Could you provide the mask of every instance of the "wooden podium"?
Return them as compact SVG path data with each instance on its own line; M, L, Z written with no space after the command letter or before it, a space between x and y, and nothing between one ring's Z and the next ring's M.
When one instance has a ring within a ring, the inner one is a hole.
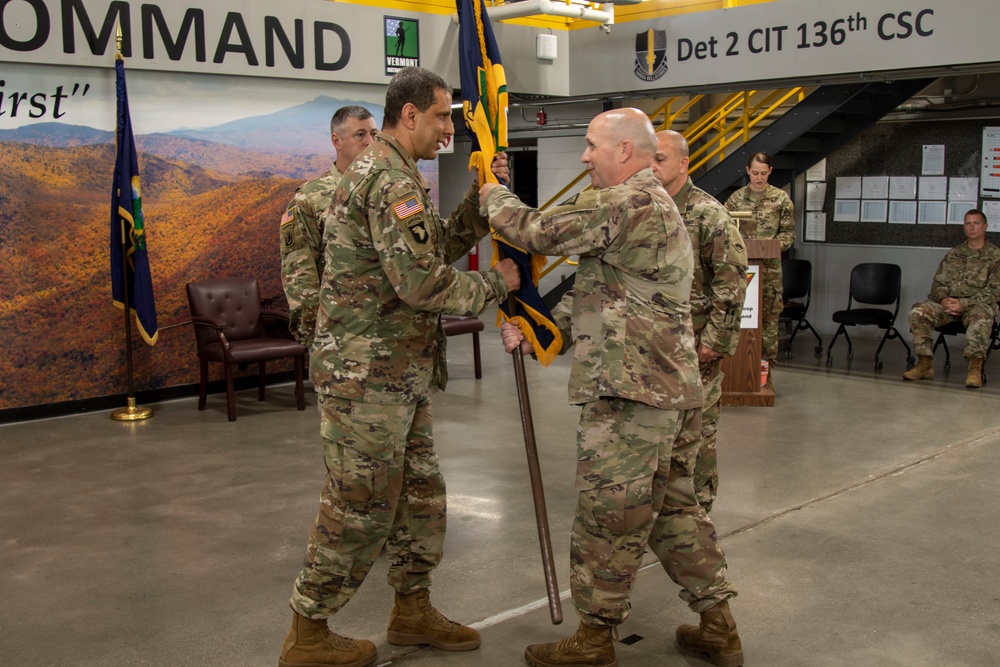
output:
M745 304L743 314L745 319L751 311L747 307L755 309L757 326L753 328L741 328L738 346L734 355L723 359L722 405L761 406L774 406L774 394L772 389L763 387L761 381L762 326L761 309L761 280L757 277L756 304ZM779 240L745 239L750 271L759 271L762 259L780 259L780 244Z

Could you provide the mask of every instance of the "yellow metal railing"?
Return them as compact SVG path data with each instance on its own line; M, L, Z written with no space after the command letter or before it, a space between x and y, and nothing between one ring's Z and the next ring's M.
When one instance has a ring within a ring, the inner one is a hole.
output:
M749 140L753 128L783 106L794 97L797 101L802 99L804 91L800 86L795 88L766 91L748 91L732 94L721 103L716 108L688 127L684 134L689 143L695 143L704 139L704 143L689 155L689 171L693 172L705 165L715 158L724 159L727 148L738 141L740 146ZM708 136L713 130L715 135Z
M794 99L794 103L801 102L807 94L803 87L766 91L755 90L735 92L727 96L700 117L690 122L681 133L690 144L701 143L690 155L688 171L693 172L715 159L724 160L728 148L737 142L736 148L748 142L755 127ZM688 97L670 97L655 110L648 114L657 131L671 129L672 125L705 97L701 94ZM543 210L562 200L588 173L585 169L574 179L539 208ZM568 261L567 256L552 262L540 273L544 277L562 263ZM672 112L672 107L683 100L681 106Z

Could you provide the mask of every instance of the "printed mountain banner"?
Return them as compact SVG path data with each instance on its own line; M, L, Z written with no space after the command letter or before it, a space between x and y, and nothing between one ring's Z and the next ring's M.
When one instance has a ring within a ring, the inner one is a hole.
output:
M141 203L141 191L137 157L129 110L123 60L119 57L116 61L117 116L116 123L116 158L112 190L110 224L110 260L113 301L116 307L125 308L126 285L128 294L128 307L134 315L142 338L151 346L158 340L158 330ZM123 252L126 259L127 266L123 266Z
M507 149L507 99L506 80L498 48L483 0L456 0L459 23L459 63L466 130L472 141L469 169L477 169L480 187L486 182L498 183L491 168L495 155ZM544 366L550 364L562 349L562 338L537 290L538 280L547 261L543 256L533 256L494 237L494 265L499 259L500 253L516 261L521 273L521 287L514 295L516 313L509 317L502 307L498 315L516 324L531 343L535 355Z

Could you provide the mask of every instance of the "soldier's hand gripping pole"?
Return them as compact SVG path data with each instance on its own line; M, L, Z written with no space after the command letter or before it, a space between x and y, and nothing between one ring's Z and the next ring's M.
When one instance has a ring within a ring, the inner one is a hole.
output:
M523 356L519 345L512 351L515 377L517 389L533 499L551 620L555 626L562 622L562 612L555 572L543 485L537 451ZM510 295L506 303L505 310L509 318L516 314L516 303L514 295ZM503 258L502 243L499 255Z

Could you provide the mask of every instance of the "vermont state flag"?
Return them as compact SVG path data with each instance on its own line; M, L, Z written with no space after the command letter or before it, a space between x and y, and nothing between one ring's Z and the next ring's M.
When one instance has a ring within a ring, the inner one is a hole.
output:
M477 169L480 186L486 182L498 182L491 169L496 154L507 149L507 97L506 80L498 48L483 0L456 0L459 22L459 63L465 125L472 142L469 169ZM515 323L532 344L535 355L544 366L552 362L562 348L561 336L537 290L538 280L547 260L542 256L533 256L494 236L494 265L501 254L514 260L520 268L521 286L514 295L516 312L509 316L501 307L499 315Z
M507 92L505 75L496 41L482 0L456 0L459 23L459 61L461 90L463 101L463 111L467 133L472 141L472 151L468 168L478 168L479 184L498 181L490 168L496 154L507 149Z
M116 125L116 143L117 153L113 179L110 218L110 261L113 303L120 308L125 308L126 285L128 294L128 307L134 315L142 338L151 346L157 342L158 331L142 210L139 172L128 103L123 59L119 57L116 61L117 118ZM123 268L123 253L126 260Z

